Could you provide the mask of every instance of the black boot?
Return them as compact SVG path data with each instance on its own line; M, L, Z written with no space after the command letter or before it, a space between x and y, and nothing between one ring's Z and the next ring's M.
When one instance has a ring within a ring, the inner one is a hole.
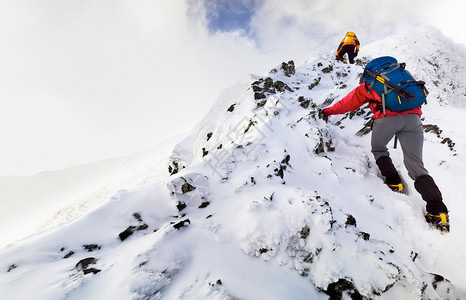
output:
M441 213L447 214L448 210L442 199L442 195L438 187L430 175L423 175L416 178L414 185L416 190L420 193L423 199L427 203L426 208L428 214L437 215Z
M401 179L389 156L382 156L376 160L376 164L377 164L381 172L382 176L384 176L387 184L397 185L397 184L401 183Z
M376 164L377 164L381 172L382 176L386 177L385 178L385 182L389 188L393 190L394 191L400 192L403 190L403 186L401 182L401 179L389 156L382 156L376 160Z
M441 213L437 215L433 215L433 214L428 213L425 217L426 221L434 226L439 230L444 233L449 232L450 230L449 216L445 213Z

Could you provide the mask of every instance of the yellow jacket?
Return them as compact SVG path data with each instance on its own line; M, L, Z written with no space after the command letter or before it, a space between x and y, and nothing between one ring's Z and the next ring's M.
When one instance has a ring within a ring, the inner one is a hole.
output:
M344 45L354 45L357 52L359 49L360 43L355 33L353 32L347 32L347 33L343 39L342 40L337 50L337 56L338 54L338 53Z

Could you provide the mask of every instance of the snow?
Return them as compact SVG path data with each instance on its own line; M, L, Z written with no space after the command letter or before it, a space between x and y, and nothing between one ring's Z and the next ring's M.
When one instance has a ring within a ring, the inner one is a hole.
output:
M363 67L335 62L332 53L314 53L288 77L280 65L264 76L252 75L225 91L203 120L187 135L132 156L30 177L0 178L2 205L2 227L5 231L0 250L0 298L6 299L317 299L363 297L374 299L460 299L466 297L466 284L463 278L466 262L461 258L466 248L466 221L460 184L466 181L464 157L466 134L457 128L465 112L466 69L462 63L466 51L431 28L415 28L398 37L391 37L361 48L360 56L363 61L388 53L407 63L407 67L418 79L426 81L430 92L428 105L424 106L423 123L437 125L441 131L425 133L424 158L426 167L436 181L450 210L451 233L442 234L425 223L425 203L417 193L403 165L401 149L390 149L392 158L406 184L407 194L393 193L384 186L370 151L370 134L359 133L371 116L366 107L355 113L330 117L327 123L318 116L317 109L340 99L356 86ZM87 257L94 263L84 267L76 265ZM120 236L126 229L133 233L124 239Z
M81 216L105 203L111 197L120 190L131 190L145 186L160 178L166 169L164 165L167 155L171 153L171 148L179 140L179 136L136 154L56 171L43 172L34 176L8 176L0 177L0 223L2 227L8 227L0 237L0 248L8 244L32 234L38 233L61 225Z

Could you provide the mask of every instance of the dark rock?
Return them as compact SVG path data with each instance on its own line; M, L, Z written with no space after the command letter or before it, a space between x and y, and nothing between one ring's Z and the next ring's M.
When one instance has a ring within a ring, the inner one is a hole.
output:
M237 104L233 104L226 110L229 112L233 112L235 108L235 105Z
M267 100L265 100L257 102L257 108L259 108L265 106L265 105L267 102Z
M283 164L289 165L290 157L290 156L288 153L283 160L280 162Z
M356 227L356 219L351 215L347 215L347 220L345 224L345 225L349 226L353 226Z
M196 188L187 182L183 184L181 189L183 194L187 193L196 189Z
M101 270L94 268L88 268L89 266L97 263L97 259L94 258L94 257L91 257L83 259L76 264L76 268L78 271L82 271L84 274L85 275L92 273L92 274L96 274L100 272L101 272Z
M264 89L257 85L252 85L252 88L254 92L262 92L263 90ZM255 84L260 84L260 82L255 82Z
M442 282L446 280L443 276L436 274L431 274L435 277L434 278L432 282L432 287L433 285L434 289L437 289L438 285L438 283Z
M9 266L7 272L9 272L17 268L18 266L15 264L13 264Z
M313 151L315 154L319 154L325 152L324 142L322 136L321 136L319 140L319 143L315 146Z
M332 152L335 151L335 148L332 143L332 140L330 140L325 143L325 144L328 152Z
M176 206L179 212L180 211L181 211L187 207L187 205L183 202L178 202Z
M441 144L447 144L451 151L455 151L454 150L455 143L449 138L444 138L441 142Z
M77 270L83 270L87 269L89 265L92 265L97 263L97 259L93 257L89 257L84 259L83 259L78 262L75 267L76 267Z
M441 135L442 131L437 125L429 124L426 125L423 125L424 131L427 133L435 133L438 138L442 138L441 144L447 144L451 151L455 151L454 147L455 145L455 143L449 138L448 137L444 138L443 139Z
M94 268L88 268L90 269L86 269L82 270L84 274L84 275L92 273L92 274L96 274L100 272L101 272L101 270Z
M214 133L210 132L207 134L207 141L209 141L213 134Z
M255 92L254 95L254 99L257 100L266 98L265 94L260 92Z
M206 207L211 203L206 201L204 202L202 202L200 206L197 208L205 208Z
M274 195L276 193L272 193L269 197L264 197L264 200L272 202L270 201L273 201Z
M298 99L299 103L300 101L300 106L306 109L309 108L309 107L311 100L309 99L306 100L303 96L300 96Z
M189 219L185 219L185 220L179 222L173 225L174 228L178 230L179 230L183 227L186 227L191 223Z
M133 234L135 231L139 231L148 229L148 225L146 224L141 224L143 225L135 226L130 226L125 230L119 234L119 237L121 241L123 241ZM138 213L133 214L133 215L138 221L142 222L142 219ZM100 245L99 248L100 250Z
M139 231L148 229L148 225L146 224L142 224L144 225L137 226L136 231Z
M137 220L141 222L143 221L140 214L138 213L133 213L133 217Z
M326 107L331 105L336 98L333 96L331 97L330 97L323 101L325 102L322 103L322 107Z
M74 251L70 251L70 252L66 254L63 258L66 259L70 257L76 253Z
M214 283L213 284L211 283L208 284L213 287L214 286L218 285L222 285L222 281L219 279Z
M329 72L333 71L333 65L329 65L329 66L323 69L322 70L323 73L331 73Z
M264 86L263 91L266 92L271 93L275 93L274 85L273 80L272 78L268 77L264 80Z
M303 227L300 232L300 236L302 239L306 239L309 235L310 234L310 230L308 226L307 225Z
M102 247L96 244L86 244L88 245L83 245L84 249L88 250L88 252L92 252L96 250L100 250L101 248Z
M360 232L359 231L358 236L363 238L364 240L368 241L370 237L370 234L365 232Z
M430 124L426 124L428 125L423 125L424 130L426 133L430 132L435 133L439 138L442 131L437 125Z
M311 83L308 87L309 90L311 90L317 86L320 82L321 81L321 77L317 77L319 78L314 79L313 83Z
M254 124L255 122L251 120L248 125L246 129L245 128L244 133L247 133L252 126L254 126ZM236 148L240 149L240 146L242 149L242 145L240 145Z
M281 68L286 76L290 77L290 76L295 74L295 65L293 60L290 60L288 63L284 62L282 63Z
M119 237L121 241L123 241L133 234L136 228L136 226L129 226L128 228L119 234Z
M339 77L347 77L348 75L349 74L345 72L341 73L342 72L338 72L335 74Z
M275 93L274 82L273 84L273 79L269 77L268 77L264 79L261 78L260 80L256 81L252 84L252 88L255 93L263 94L265 98L265 93Z
M330 296L330 299L343 299L343 293L346 292L350 295L351 299L356 300L363 299L362 295L356 290L352 282L342 278L343 279L340 279L336 282L329 284L326 291L324 291L326 294Z
M173 161L172 160L171 165L168 166L168 170L170 175L173 175L179 172L180 169L178 163L179 162Z
M365 123L363 128L359 130L356 134L358 136L363 136L371 132L372 131L373 119L371 118Z
M282 180L284 177L284 172L287 168L287 166L285 165L281 165L281 163L279 167L274 169L275 173L275 176L279 176Z
M355 60L355 64L359 66L365 67L365 66L369 61L369 60L365 58L361 59L359 59L359 58Z
M275 89L279 91L280 92L284 92L285 90L290 92L294 92L293 91L288 85L281 81L276 81L274 84Z

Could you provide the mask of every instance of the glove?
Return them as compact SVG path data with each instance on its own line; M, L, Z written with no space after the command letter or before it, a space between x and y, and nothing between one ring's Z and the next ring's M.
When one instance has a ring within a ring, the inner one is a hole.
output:
M319 118L325 121L326 122L328 122L328 114L326 114L325 110L327 109L319 109L318 112L318 118Z
M354 57L357 57L358 53L358 51L355 51L355 53Z

